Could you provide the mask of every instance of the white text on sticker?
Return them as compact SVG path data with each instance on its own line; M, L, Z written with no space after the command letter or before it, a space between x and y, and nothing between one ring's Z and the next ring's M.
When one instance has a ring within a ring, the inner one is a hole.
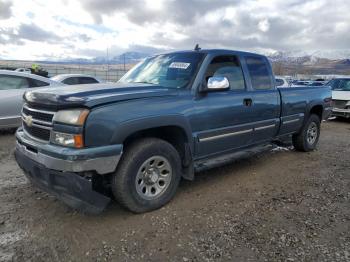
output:
M187 69L190 65L190 63L178 62L172 62L169 66L169 68L183 69Z

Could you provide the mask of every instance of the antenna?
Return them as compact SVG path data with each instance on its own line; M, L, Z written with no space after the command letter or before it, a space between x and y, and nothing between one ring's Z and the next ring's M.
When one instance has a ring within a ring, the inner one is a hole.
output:
M201 47L200 49L199 44L196 44L195 48L193 49L196 51L202 50L201 49Z

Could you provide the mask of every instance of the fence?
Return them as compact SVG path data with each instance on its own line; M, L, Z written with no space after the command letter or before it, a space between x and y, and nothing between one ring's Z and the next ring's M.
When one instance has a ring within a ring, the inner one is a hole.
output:
M48 76L51 77L60 74L84 74L94 76L104 81L111 82L115 82L119 80L133 65L132 64L120 65L109 65L87 64L55 64L37 63L42 69L48 72ZM18 61L0 61L0 66L4 68L9 68L13 69L20 68L30 68L34 62Z
M94 76L104 81L111 82L115 82L119 80L127 71L128 70L120 69L111 69L101 70L85 68L47 68L43 67L43 69L47 71L50 78L51 77L60 74L84 74Z

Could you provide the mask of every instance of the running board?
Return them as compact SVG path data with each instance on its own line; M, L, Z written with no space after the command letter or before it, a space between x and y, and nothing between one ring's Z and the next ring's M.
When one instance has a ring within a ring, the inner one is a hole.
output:
M195 171L195 172L199 172L202 171L216 167L221 166L228 163L233 162L239 159L248 158L252 156L262 152L271 150L274 146L275 145L269 144L264 144L266 145L261 145L248 148L231 153L226 154L209 158L207 158L195 161L194 165Z

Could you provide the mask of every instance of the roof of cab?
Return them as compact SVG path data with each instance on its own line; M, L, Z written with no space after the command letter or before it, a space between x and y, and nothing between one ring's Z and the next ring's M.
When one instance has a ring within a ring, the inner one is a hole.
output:
M261 56L265 57L265 56L260 54L249 52L237 50L221 49L202 49L198 50L188 50L169 52L170 53L198 53L211 54L215 55L216 54L220 54L224 53L238 55L244 55L257 56ZM166 54L168 54L167 52Z

